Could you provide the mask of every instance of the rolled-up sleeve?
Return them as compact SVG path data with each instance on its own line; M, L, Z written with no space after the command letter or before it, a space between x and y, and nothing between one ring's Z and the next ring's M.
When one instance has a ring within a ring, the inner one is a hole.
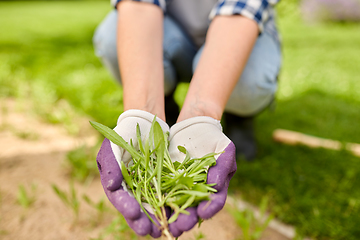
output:
M260 32L264 31L264 24L269 18L273 11L273 7L281 0L219 0L212 10L209 17L211 21L215 16L220 15L228 15L226 16L235 15L241 15L245 17L249 18L257 22Z
M163 11L164 12L165 12L166 6L166 1L164 0L133 0L131 1L143 2L153 4L159 6ZM111 5L115 7L116 7L117 4L121 1L123 0L111 0Z

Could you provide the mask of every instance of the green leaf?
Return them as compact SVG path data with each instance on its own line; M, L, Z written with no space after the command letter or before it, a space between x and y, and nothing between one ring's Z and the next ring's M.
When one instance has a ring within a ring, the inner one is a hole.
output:
M135 194L137 201L138 199L139 204L141 204L141 186L139 186L136 190L136 194Z
M185 154L187 153L187 152L186 148L180 145L177 147L179 151Z
M90 121L90 123L94 128L115 144L123 148L130 153L133 158L137 158L138 159L142 157L136 150L132 147L120 136L112 129L111 129L108 127L99 123L92 121Z
M193 195L191 196L190 196L186 202L186 203L181 206L180 211L182 211L186 209L187 207L191 206L194 201L196 197L197 196ZM190 213L184 213L188 215Z
M157 171L157 186L159 201L162 197L161 190L161 180L163 164L165 148L164 134L160 125L154 118L153 124L152 125L154 136L154 142L155 146L158 146L156 151Z
M162 189L166 188L175 184L176 184L176 181L186 173L185 171L183 172L178 175L174 177L170 177L169 175L170 180L169 178L166 182L165 181L162 185Z
M19 204L25 208L28 208L34 201L28 194L24 186L22 185L20 185L19 188L18 197L17 199Z
M172 223L176 221L176 220L179 216L180 213L183 213L187 215L191 214L187 211L184 210L189 207L194 201L195 200L195 196L190 196L187 200L181 207L178 212L177 210L171 217L168 222L168 223Z
M195 185L192 189L193 191L197 191L205 193L209 192L208 191L207 186L205 184L199 183L200 184L195 184Z
M181 164L181 163L177 161L176 160L173 164L176 170L178 169L178 168Z
M140 150L144 155L145 150L144 149L143 143L141 139L141 133L139 124L137 124L136 127L136 132L138 144Z
M199 161L194 161L198 164L195 164L189 167L189 168L191 167L192 168L189 174L199 171L203 170L207 167L208 167L212 166L216 164L216 158L215 160L214 156L210 156L212 157L206 157L208 158L201 160L200 158Z
M179 206L182 206L187 200L190 196L191 195L187 195L181 194L183 195L176 196L172 198L168 199L168 201L166 203L169 205L170 202L175 204Z
M199 229L201 225L204 221L205 220L199 217L198 222L198 227Z
M180 177L179 182L178 180L178 184L182 184L188 187L189 189L193 187L194 185L193 179L190 177Z
M173 203L169 203L170 207L174 210L174 213L172 217L170 217L170 219L168 221L169 224L175 221L177 218L180 212L180 209L178 205Z
M83 198L85 202L89 204L89 205L94 207L96 205L94 203L87 195L83 194Z
M133 183L131 178L125 165L123 161L120 162L121 166L121 171L124 179L128 186L132 189L133 187Z
M155 121L153 124L154 137L154 141L155 145L156 146L160 144L164 145L165 148L164 134L161 127L159 123Z
M186 148L180 145L178 147L179 151L187 155L185 157L184 159L180 165L175 169L178 170L179 170L183 168L183 166L185 166L191 159L189 152L186 149Z
M207 173L200 173L192 177L194 182L206 182L207 178Z
M183 194L187 194L200 197L204 197L209 196L210 193L206 193L198 191L192 190L180 190L176 192L175 191L174 195Z
M66 205L70 205L70 203L67 197L66 193L61 190L55 185L53 183L52 187L54 191L58 196Z

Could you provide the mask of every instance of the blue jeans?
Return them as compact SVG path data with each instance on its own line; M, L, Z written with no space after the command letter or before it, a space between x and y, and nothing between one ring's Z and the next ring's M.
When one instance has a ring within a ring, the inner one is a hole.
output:
M277 78L281 64L281 54L280 47L275 39L267 33L263 33L258 38L244 70L235 88L232 93L226 106L225 111L240 116L250 116L257 113L268 105L274 98L275 93L277 89ZM189 82L201 56L203 48L198 49L185 33L171 17L165 15L164 22L163 56L164 66L164 77L165 95L172 93L176 87L177 83L181 81L185 81ZM121 83L120 71L119 71L116 47L117 21L117 12L113 9L98 27L95 32L93 39L96 55L101 58L103 63L115 78Z

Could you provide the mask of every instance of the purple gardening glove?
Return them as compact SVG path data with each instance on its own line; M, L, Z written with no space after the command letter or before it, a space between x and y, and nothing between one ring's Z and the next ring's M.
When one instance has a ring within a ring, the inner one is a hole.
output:
M131 161L131 157L129 153L124 150L105 138L97 156L97 163L100 174L102 184L107 197L114 206L124 217L131 228L139 235L143 236L149 234L155 238L161 237L161 233L157 226L150 221L145 213L141 210L140 206L134 197L129 192L126 187L120 168L120 161L123 161L125 164ZM114 129L124 140L128 142L132 139L135 147L137 147L136 129L136 125L139 124L143 139L147 138L154 116L154 115L144 111L138 110L128 110L120 115L117 125ZM157 119L164 132L169 131L169 127L165 122L158 118Z
M185 159L185 154L179 151L177 147L180 145L185 147L192 158L197 158L213 152L217 153L224 152L216 156L217 160L217 164L209 169L208 174L207 183L216 183L214 188L218 191L210 196L211 201L203 201L196 207L191 207L185 210L190 211L190 215L180 214L177 220L170 224L169 228L174 237L178 237L185 231L187 231L194 227L198 221L198 218L209 219L222 209L225 204L229 183L237 168L236 162L235 145L231 141L222 131L222 127L219 121L212 118L203 116L187 119L172 126L170 130L170 135L169 139L170 143L169 150L172 160L181 162Z

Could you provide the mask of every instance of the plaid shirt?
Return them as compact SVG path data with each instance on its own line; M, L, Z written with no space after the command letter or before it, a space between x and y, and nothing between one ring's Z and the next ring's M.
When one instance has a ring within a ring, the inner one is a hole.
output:
M260 33L265 32L271 34L279 42L279 37L275 22L275 12L273 8L280 0L219 0L212 9L209 15L209 19L212 20L215 16L220 15L241 15L257 22L259 29ZM166 4L167 0L133 0L136 1L143 2L152 3L158 6L166 13ZM122 0L110 0L114 7L115 5Z

